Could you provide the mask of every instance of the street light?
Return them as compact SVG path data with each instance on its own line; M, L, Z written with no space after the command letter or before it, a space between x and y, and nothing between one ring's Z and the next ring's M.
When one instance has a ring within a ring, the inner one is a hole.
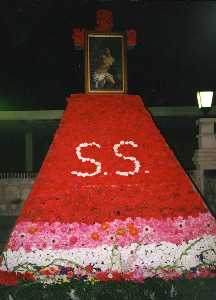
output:
M200 109L204 111L204 113L208 113L212 106L213 92L214 91L198 91L197 94L197 98L199 110Z
M216 159L215 161L216 153L215 125L216 118L212 117L214 113L209 114L212 107L213 91L198 91L197 94L198 108L203 111L198 114L198 119L196 122L199 132L197 136L198 140L198 149L196 149L193 157L193 161L196 167L196 171L194 173L201 192L206 199L208 206L210 205L212 212L216 209L210 204L211 199L210 197L215 197L215 195L210 192L210 186L215 185L210 177L211 172L216 169Z

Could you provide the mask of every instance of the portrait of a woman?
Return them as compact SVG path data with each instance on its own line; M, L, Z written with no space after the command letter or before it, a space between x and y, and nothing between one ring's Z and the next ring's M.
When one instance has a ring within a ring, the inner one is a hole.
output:
M113 36L102 34L94 33L89 35L87 40L86 71L86 92L124 92L125 90L125 63L124 46L124 42L123 35L111 35Z
M93 74L93 80L94 86L96 89L99 88L113 88L116 82L115 81L114 74L111 73L111 68L115 62L115 60L111 53L111 50L108 48L104 48L101 53L101 54L98 59L98 64Z

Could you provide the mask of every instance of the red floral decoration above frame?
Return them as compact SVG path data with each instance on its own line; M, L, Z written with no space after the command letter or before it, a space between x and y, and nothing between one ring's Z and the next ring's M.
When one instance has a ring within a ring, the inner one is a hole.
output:
M134 29L130 29L128 30L127 31L127 44L129 48L135 47L136 46L137 36L136 31Z
M113 20L112 11L103 9L101 9L96 12L96 23L95 30L98 32L111 32L113 27ZM74 42L75 48L79 50L84 48L85 38L85 29L79 28L73 28L72 38ZM127 42L128 48L132 48L136 46L137 35L136 34L136 30L132 29L128 29L127 32Z
M99 32L107 32L112 31L113 26L113 22L112 11L107 10L103 9L101 9L96 12L96 25L95 30Z
M77 49L81 49L84 48L85 34L85 29L75 28L73 29L72 38L74 42L74 44Z

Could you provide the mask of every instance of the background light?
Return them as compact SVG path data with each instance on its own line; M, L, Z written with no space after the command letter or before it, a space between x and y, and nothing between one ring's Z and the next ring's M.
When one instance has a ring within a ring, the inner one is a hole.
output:
M213 91L198 91L197 93L197 97L198 105L200 109L205 108L211 108L212 104L213 95Z

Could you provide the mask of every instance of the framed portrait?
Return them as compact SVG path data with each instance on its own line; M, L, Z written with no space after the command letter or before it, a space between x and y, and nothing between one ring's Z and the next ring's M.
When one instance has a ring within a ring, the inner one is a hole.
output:
M126 56L125 37L123 34L115 33L109 33L87 32L86 35L85 63L85 91L88 93L126 93L127 89L126 60Z

